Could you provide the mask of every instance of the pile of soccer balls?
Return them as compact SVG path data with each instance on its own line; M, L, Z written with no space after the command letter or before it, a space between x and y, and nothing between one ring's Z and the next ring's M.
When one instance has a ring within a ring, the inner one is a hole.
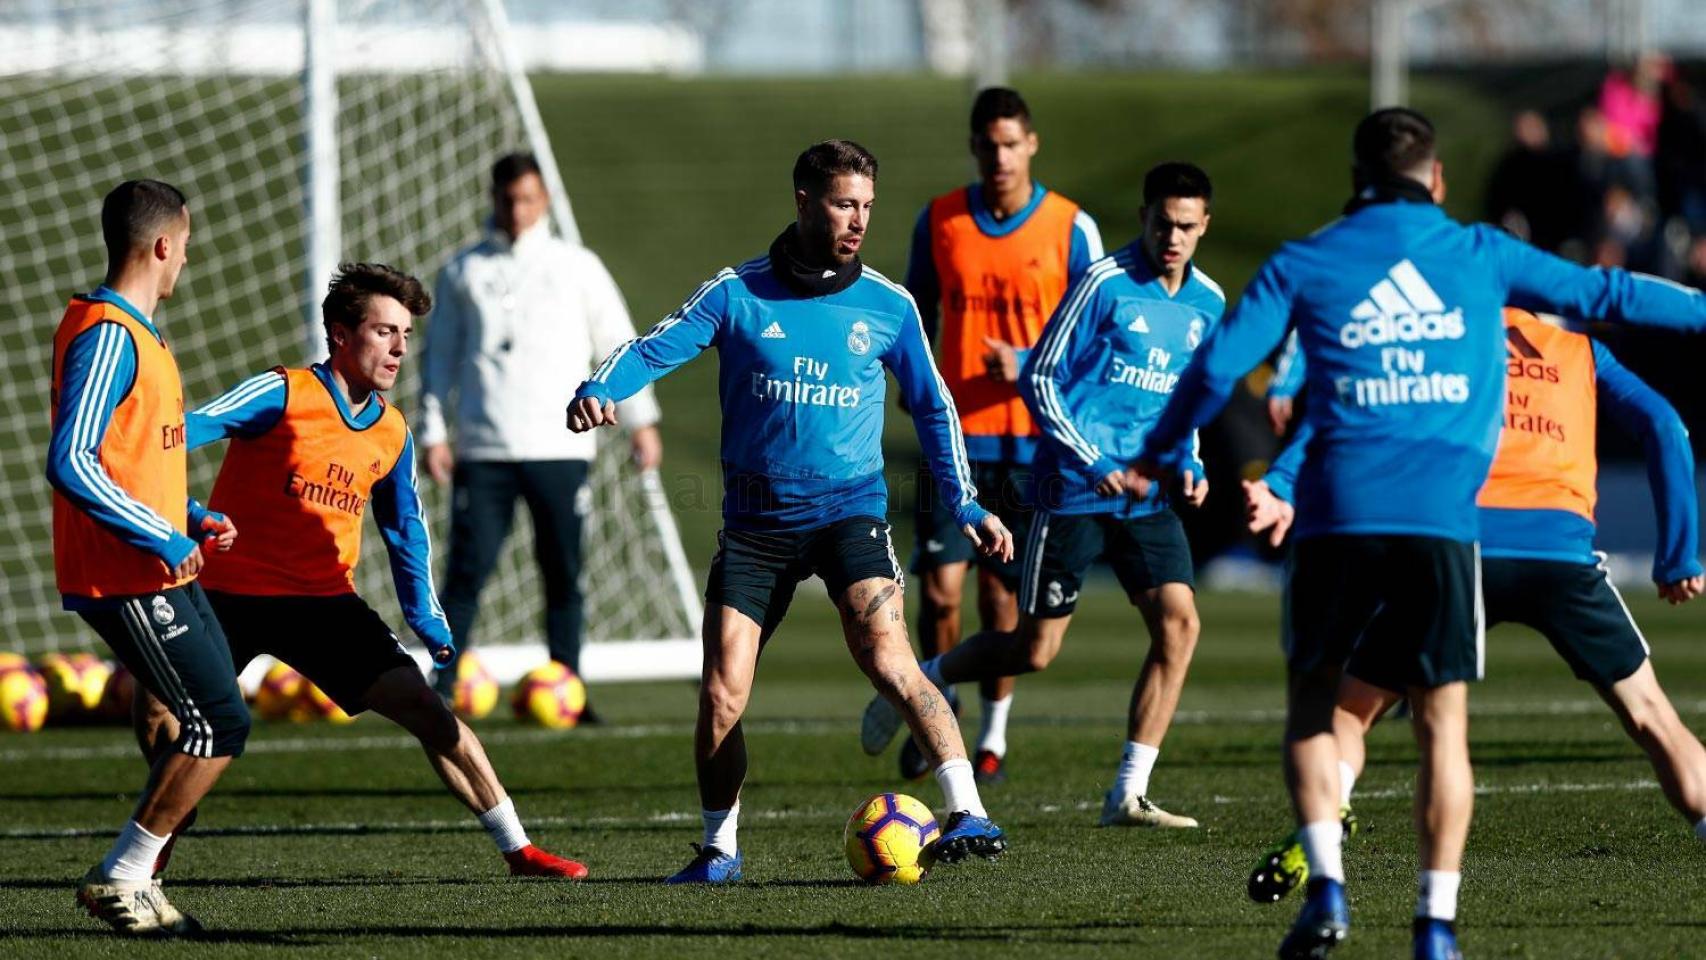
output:
M353 722L354 718L343 710L318 687L293 668L282 662L275 662L264 675L254 694L252 705L253 713L264 720L303 723L322 720L340 724Z
M567 729L577 725L586 706L586 690L583 682L571 669L561 663L549 662L530 671L519 680L512 692L511 705L517 719L552 729ZM466 719L481 719L491 714L501 699L500 684L475 653L468 652L459 659L452 689L452 707L458 715Z
M126 670L89 653L48 653L32 661L14 653L0 653L0 731L33 732L50 723L61 725L128 722L135 683Z

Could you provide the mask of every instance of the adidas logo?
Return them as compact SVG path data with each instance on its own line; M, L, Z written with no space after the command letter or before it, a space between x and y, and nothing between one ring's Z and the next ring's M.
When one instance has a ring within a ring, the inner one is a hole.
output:
M770 325L764 329L761 334L761 338L768 339L782 339L786 338L786 334L780 326L778 321L773 321Z
M1344 348L1355 349L1368 345L1461 339L1466 333L1461 308L1447 309L1442 300L1411 261L1406 258L1388 269L1387 276L1370 287L1369 296L1351 310L1352 321L1341 327L1339 339Z
M1149 333L1150 329L1143 314L1138 314L1126 328L1129 332L1145 333Z

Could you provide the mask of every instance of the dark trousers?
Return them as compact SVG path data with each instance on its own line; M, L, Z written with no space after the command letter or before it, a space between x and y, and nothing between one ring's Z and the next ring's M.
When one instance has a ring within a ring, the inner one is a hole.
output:
M546 638L551 658L579 672L582 623L582 598L578 580L581 566L581 516L576 506L587 479L589 463L578 460L554 461L463 461L456 464L453 480L450 556L440 599L460 652L470 648L478 609L480 591L495 566L511 527L517 497L526 503L534 525L536 558L544 585ZM447 680L455 675L453 666L439 675Z

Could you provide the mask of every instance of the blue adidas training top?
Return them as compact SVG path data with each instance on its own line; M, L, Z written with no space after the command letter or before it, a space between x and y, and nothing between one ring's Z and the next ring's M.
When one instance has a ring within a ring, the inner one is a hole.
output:
M725 525L736 530L808 530L854 516L887 516L887 490L881 446L887 371L893 373L906 400L931 471L959 524L980 524L988 512L976 503L957 412L937 371L912 296L868 266L848 288L816 298L796 293L773 274L767 255L711 277L678 309L642 336L617 347L574 396L621 401L713 346L719 354Z
M1311 397L1305 417L1316 433L1297 482L1297 537L1329 534L1414 534L1471 542L1479 532L1475 501L1495 451L1504 405L1504 339L1501 309L1505 304L1567 316L1706 331L1706 297L1679 284L1618 269L1587 269L1533 248L1492 226L1458 224L1432 203L1373 203L1276 252L1260 269L1240 301L1198 350L1162 416L1144 443L1139 458L1166 466L1177 464L1179 443L1218 413L1238 381L1296 329Z

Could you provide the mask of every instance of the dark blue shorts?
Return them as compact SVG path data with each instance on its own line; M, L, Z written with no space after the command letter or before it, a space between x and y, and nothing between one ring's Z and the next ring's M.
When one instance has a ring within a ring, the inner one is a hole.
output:
M764 532L725 529L719 533L719 549L712 563L706 593L707 605L732 607L760 624L767 639L781 623L799 582L814 574L822 578L833 603L854 583L871 578L891 579L904 588L904 575L895 556L888 522L873 517L855 517L806 531Z
M1022 574L1019 589L1019 610L1038 619L1069 616L1075 609L1085 575L1096 559L1104 559L1130 597L1172 582L1194 587L1194 571L1189 544L1178 516L1168 509L1148 516L1122 518L1106 514L1057 514L1039 510L1021 550Z
M419 670L382 617L354 593L330 596L260 596L211 591L207 596L226 630L232 659L239 670L263 653L290 665L326 693L344 711L353 716L367 709L366 693L383 674L400 667Z

